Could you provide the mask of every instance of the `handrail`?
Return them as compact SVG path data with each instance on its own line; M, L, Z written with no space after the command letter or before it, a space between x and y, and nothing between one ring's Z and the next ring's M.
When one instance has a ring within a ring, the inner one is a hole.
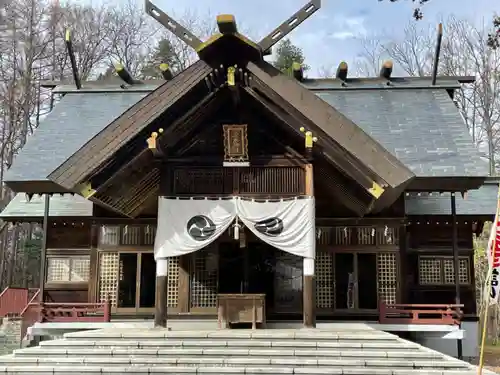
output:
M29 295L29 288L11 287L9 286L4 289L0 295L0 317L13 316L19 316L20 313L28 303Z
M459 325L463 314L463 304L388 304L382 301L379 303L379 322L382 324L427 324L450 325Z
M33 304L36 298L38 298L38 297L40 293L40 289L37 289L35 293L30 300L23 310L21 311L20 316L24 316L23 315L27 310L28 309L30 304Z
M20 313L21 321L21 333L20 342L22 345L22 342L27 333L27 329L40 319L40 314L37 314L37 311L32 307L36 305L35 300L39 298L40 293L40 289L38 289L25 307Z

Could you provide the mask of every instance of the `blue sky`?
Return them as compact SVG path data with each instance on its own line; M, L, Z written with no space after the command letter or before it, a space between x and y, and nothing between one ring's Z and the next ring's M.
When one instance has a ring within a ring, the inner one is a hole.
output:
M376 0L323 0L322 9L290 34L292 41L304 50L307 62L311 67L310 76L315 76L321 66L337 65L341 60L352 61L360 52L359 38L381 35L401 36L404 26L411 20L413 5L411 0L401 0L396 3L391 3L387 0L380 2ZM252 36L260 38L269 32L307 2L307 0L284 0L280 1L264 0L243 1L238 0L151 0L158 6L165 10L179 14L192 10L201 15L210 13L214 15L221 13L230 13L235 15L238 23L251 32ZM465 18L475 23L488 23L495 12L500 13L500 0L432 0L424 6L424 20L418 22L424 27L436 23L452 14L460 18ZM121 0L114 0L118 5ZM137 0L142 4L144 0Z

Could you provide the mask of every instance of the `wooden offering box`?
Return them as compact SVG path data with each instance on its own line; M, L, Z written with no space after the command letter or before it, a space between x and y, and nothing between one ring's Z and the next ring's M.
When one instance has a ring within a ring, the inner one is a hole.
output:
M220 329L224 320L225 324L225 328L228 328L230 323L252 323L252 329L256 329L257 322L265 326L265 294L219 294L217 299L218 323Z

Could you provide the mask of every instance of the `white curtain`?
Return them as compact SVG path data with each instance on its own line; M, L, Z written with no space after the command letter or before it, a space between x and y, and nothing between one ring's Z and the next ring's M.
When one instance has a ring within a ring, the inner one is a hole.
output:
M315 223L314 198L310 197L287 199L275 201L257 201L236 197L226 199L177 199L159 198L158 224L155 242L155 259L160 259L187 254L201 249L211 243L225 231L238 215L244 225L263 241L283 251L309 259L315 259Z
M276 248L295 255L307 258L315 258L315 229L314 198L305 197L293 199L274 201L260 201L248 200L241 198L236 199L237 211L239 217L246 227L250 230L260 239Z
M154 248L155 259L165 258L187 254L201 249L207 246L222 234L229 226L236 216L234 203L232 199L178 199L160 198L159 200L157 229Z

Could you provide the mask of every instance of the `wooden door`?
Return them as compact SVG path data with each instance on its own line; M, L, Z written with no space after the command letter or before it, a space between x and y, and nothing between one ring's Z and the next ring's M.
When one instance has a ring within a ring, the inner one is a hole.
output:
M334 264L335 272L335 309L339 311L357 313L355 312L372 311L376 310L378 306L377 275L377 253L372 253L340 252L335 254L335 260Z

